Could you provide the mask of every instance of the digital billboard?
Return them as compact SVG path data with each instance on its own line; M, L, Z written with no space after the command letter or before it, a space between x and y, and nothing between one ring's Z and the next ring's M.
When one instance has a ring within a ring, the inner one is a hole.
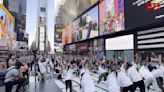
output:
M14 47L14 18L2 4L0 4L0 46L8 46L9 49L13 49Z
M125 29L124 22L125 21L124 14L124 0L100 0L99 10L100 22L100 35L103 35L108 34L114 32L123 31Z
M96 6L90 10L83 15L79 18L74 21L73 24L73 34L72 32L73 37L72 38L73 42L77 42L78 41L87 39L92 38L98 36L99 32L98 31L98 6Z
M159 22L164 21L164 0L125 0L125 15L126 13L125 19L126 19L125 21L126 29L131 29L141 27L147 26L147 25L151 24L156 25L153 23L155 23Z
M59 25L55 25L55 29L54 38L54 42L57 43L62 43L62 27Z
M71 24L69 25L64 28L63 27L62 34L62 41L63 45L68 44L72 42L72 25Z

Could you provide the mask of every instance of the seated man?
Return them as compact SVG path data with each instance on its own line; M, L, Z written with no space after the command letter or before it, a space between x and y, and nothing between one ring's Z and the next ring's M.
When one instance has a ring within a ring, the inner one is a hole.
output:
M19 71L21 70L19 70L22 64L20 64L22 63L17 60L14 66L9 67L7 70L5 77L5 81L3 82L5 82L5 86L6 92L12 92L12 87L15 85L17 85L17 88L15 92L19 92L19 90L22 86L26 79L26 78L21 77Z

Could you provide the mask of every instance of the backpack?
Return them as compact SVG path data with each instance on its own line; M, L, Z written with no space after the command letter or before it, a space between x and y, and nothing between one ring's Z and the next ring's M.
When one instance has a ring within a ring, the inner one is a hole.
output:
M0 73L0 86L3 86L4 85L5 77L5 75L11 70L16 68L11 68L11 69L1 72Z

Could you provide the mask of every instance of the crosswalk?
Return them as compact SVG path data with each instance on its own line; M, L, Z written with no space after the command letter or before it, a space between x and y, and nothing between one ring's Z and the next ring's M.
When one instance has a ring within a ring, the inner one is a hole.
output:
M107 90L107 86L105 82L106 81L101 81L98 85L97 83L98 79L98 75L96 74L92 74L92 77L95 83L96 88L97 92L109 92ZM81 92L80 87L80 79L78 77L74 77L72 82L73 84L73 91L76 92ZM55 84L57 84L57 86L63 91L61 92L66 92L66 87L64 81L65 80L54 80Z

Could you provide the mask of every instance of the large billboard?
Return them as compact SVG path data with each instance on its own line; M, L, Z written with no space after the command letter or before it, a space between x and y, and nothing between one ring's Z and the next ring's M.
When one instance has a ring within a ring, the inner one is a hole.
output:
M125 29L124 24L125 19L124 16L124 0L100 0L99 12L100 20L100 35L103 35L108 34L114 32L123 31ZM129 0L125 0L127 1Z
M9 48L7 49L13 49L14 47L14 18L2 4L0 4L0 46L5 46Z
M125 58L126 58L130 61L132 61L134 56L134 35L132 34L128 35L120 36L117 37L111 38L106 39L105 41L106 57L108 59L116 59L117 62L120 58L121 60Z
M72 43L72 25L71 24L69 25L64 28L63 27L62 34L62 41L63 45L67 44Z
M74 36L72 36L73 42L77 42L78 41L87 39L96 37L96 35L97 37L99 33L98 30L98 6L96 6L90 10L84 14L84 15L77 19L73 22L73 31L72 35Z
M39 37L40 41L39 44L40 42L39 46L39 50L41 51L44 51L45 49L45 34L46 36L45 31L46 31L45 26L43 26L39 27L40 36L39 34L40 38Z
M125 0L125 15L126 13L125 19L126 19L125 21L126 29L131 29L145 26L146 25L152 24L155 23L162 21L164 21L164 0Z
M62 43L62 29L61 25L55 25L55 31L54 36L55 34L54 38L54 42L57 43Z

